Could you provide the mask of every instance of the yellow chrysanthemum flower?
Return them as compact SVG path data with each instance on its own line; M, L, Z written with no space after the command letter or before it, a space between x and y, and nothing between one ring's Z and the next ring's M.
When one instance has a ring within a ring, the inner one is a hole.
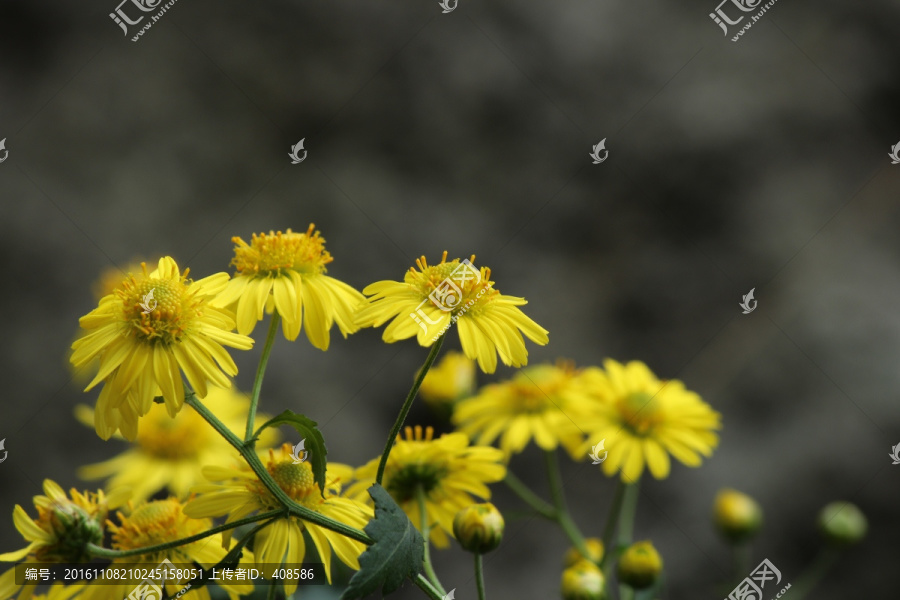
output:
M119 429L128 440L136 439L138 418L148 413L156 395L162 395L170 415L174 416L182 407L184 400L182 371L198 396L206 397L208 381L220 387L231 387L229 376L237 374L237 367L222 345L246 350L252 347L253 339L231 332L235 324L229 311L211 306L210 300L227 285L228 275L222 272L197 281L187 280L188 269L182 274L171 256L159 259L158 269L149 273L143 264L143 274L126 278L114 293L103 297L98 307L80 319L81 327L91 332L74 343L71 361L77 369L97 358L101 359L98 372L85 391L103 382L95 411L95 429L101 438L108 439Z
M623 481L634 482L642 475L645 462L654 478L662 479L668 476L670 469L669 453L687 466L700 466L702 456L709 457L719 441L715 431L721 428L721 416L679 380L660 381L642 361L631 361L625 365L607 358L603 370L597 368L585 369L581 379L586 391L596 396L596 412L594 417L585 422L584 427L590 434L582 450L582 455L594 444L603 439L609 456L602 464L603 472L609 476L620 470Z
M353 318L354 310L364 299L362 294L347 284L326 275L326 265L334 259L324 247L325 241L311 223L306 233L296 233L291 230L253 234L249 245L240 237L231 238L235 245L235 256L231 263L237 270L233 278L216 300L218 306L236 306L238 332L249 335L265 312L276 310L282 319L283 333L288 340L295 340L304 324L307 338L314 347L327 351L330 341L330 330L335 321L344 337L358 330Z
M577 385L578 371L570 364L561 362L557 365L543 364L521 370L509 381L484 386L476 396L462 401L456 406L453 419L459 430L469 435L479 444L491 444L500 436L500 447L507 457L522 452L531 440L544 450L552 450L561 444L574 458L584 440L584 433L579 425L593 410L594 400Z
M155 403L140 422L136 439L132 447L115 457L103 462L82 467L78 473L81 478L89 480L108 478L107 489L125 486L132 488L132 501L137 502L145 500L165 487L177 498L186 499L192 486L204 481L202 470L204 466L227 466L233 464L237 454L229 443L210 426L196 411L186 410L171 418L164 406ZM249 398L230 389L211 388L203 404L227 427L238 436L242 436L249 407ZM264 446L275 442L279 434L276 429L266 428L257 442ZM89 424L94 420L90 408L81 405L76 412L80 421ZM264 421L266 416L260 413L256 417Z
M283 444L279 455L270 449L266 466L268 471L282 490L296 502L325 516L362 530L373 516L373 510L361 502L340 496L341 480L348 479L352 472L350 467L334 463L328 464L326 474L326 490L323 498L309 462L294 463L290 444ZM259 565L302 564L306 551L303 531L308 532L323 564L330 584L331 548L341 561L354 569L359 570L359 556L366 549L364 544L318 525L292 517L277 520L256 534L253 547ZM245 464L240 470L220 467L208 467L203 470L206 478L217 483L197 485L194 490L198 495L187 503L185 511L189 516L200 517L228 515L226 522L241 519L257 511L268 511L280 508L280 504ZM297 581L285 580L285 595L291 595L297 588Z
M187 516L181 502L174 498L143 503L136 506L129 503L129 514L117 513L119 525L109 522L108 526L112 534L112 548L118 550L130 550L162 544L198 534L211 529L214 523L209 519L194 519ZM163 551L113 560L108 568L116 568L120 563L155 569L166 558L179 568L185 569L195 562L205 568L210 568L223 559L233 542L224 548L220 536L213 536ZM78 600L105 600L126 598L139 581L124 581L120 583L88 586L80 596ZM241 583L233 580L226 581L220 580L216 583L228 592L229 598L236 600L241 595L252 593L254 587L252 582ZM170 597L182 590L189 579L167 580L165 585ZM197 599L210 600L209 588L203 587L189 592ZM241 563L243 568L252 561L252 553L245 548Z
M494 287L489 268L474 269L474 255L467 262L456 259L448 262L446 250L439 264L429 266L424 256L416 260L418 270L412 266L401 281L379 281L366 287L362 292L369 296L368 303L362 306L355 318L361 327L377 327L393 319L383 332L383 341L390 343L416 336L420 345L429 346L453 324L457 325L463 351L468 358L476 360L485 373L494 373L497 365L497 352L504 364L519 367L527 364L527 352L522 334L541 346L549 343L548 332L524 314L518 307L528 303L525 299L501 294Z
M122 505L130 494L129 490L118 490L107 496L102 491L81 493L73 488L68 496L59 485L48 478L43 483L43 490L46 495L37 495L32 499L39 515L33 520L20 505L16 505L13 512L14 526L29 544L21 550L0 554L0 561L17 562L27 557L33 562L65 562L74 563L90 558L83 549L87 543L101 544L104 533L104 524L109 510ZM24 600L31 597L36 584L17 585L13 568L0 576L0 598L10 598L21 589L20 597Z
M447 416L451 413L454 403L463 398L470 396L474 389L476 373L475 363L460 352L449 351L427 373L419 389L419 393L423 400L434 409Z
M433 440L433 429L417 427L405 427L406 440L399 436L389 456L384 473L383 486L399 504L416 528L421 530L422 516L419 507L419 492L423 493L427 524L430 531L430 539L438 549L449 545L448 536L453 536L453 520L459 511L476 502L473 495L485 500L490 499L491 493L486 484L502 480L506 474L502 453L497 449L484 446L470 446L468 437L461 433L445 434ZM366 491L375 481L379 459L377 458L356 470L355 476L358 481L348 488L348 496L368 499Z

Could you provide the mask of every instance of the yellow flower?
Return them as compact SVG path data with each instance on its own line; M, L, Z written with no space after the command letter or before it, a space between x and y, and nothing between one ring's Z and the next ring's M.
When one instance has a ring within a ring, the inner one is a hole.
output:
M762 525L763 515L761 507L752 497L732 489L722 489L717 494L714 501L713 514L713 521L719 531L726 539L735 543L742 542L756 534Z
M398 503L416 527L421 530L422 516L419 507L419 490L424 497L425 515L431 538L437 548L449 546L448 534L453 536L453 519L459 511L475 502L473 495L486 500L492 495L486 484L499 481L505 477L506 469L502 463L503 455L498 449L481 446L469 446L468 436L461 433L446 434L435 440L432 427L428 427L424 432L420 426L405 428L406 440L399 435L386 464L382 485ZM356 481L348 490L349 497L368 498L366 491L375 480L379 459L377 458L356 470Z
M249 246L241 237L234 237L235 255L231 263L237 270L234 277L216 300L216 305L227 306L236 305L238 332L248 335L265 313L276 310L282 319L283 333L288 340L295 340L304 324L307 338L314 347L324 350L329 348L331 326L336 322L344 337L358 330L353 318L356 307L365 300L364 296L347 284L326 275L326 266L334 259L324 247L325 241L311 223L306 233L296 233L291 230L253 234Z
M682 382L677 380L660 381L643 362L633 361L624 365L608 358L604 363L605 371L595 368L585 370L581 377L583 388L596 396L596 416L584 425L590 433L582 452L603 439L609 456L602 464L603 472L609 476L620 470L623 481L634 482L642 475L645 462L654 478L662 479L668 476L670 469L669 454L688 466L695 467L700 465L702 456L709 457L718 443L717 429L721 429L720 416L694 392L687 390Z
M28 556L32 562L65 562L74 563L86 560L90 556L84 551L87 543L102 544L104 532L103 525L109 510L120 506L131 493L127 490L118 490L107 497L102 491L81 493L72 488L68 497L60 486L51 480L45 478L42 489L46 495L37 495L32 499L39 515L33 520L20 505L16 505L13 514L14 526L29 544L21 550L0 554L0 561L17 562ZM23 600L30 598L36 584L17 585L13 568L0 577L0 598L9 598L21 588Z
M564 556L564 566L567 568L571 567L583 560L587 560L595 564L599 565L604 555L604 546L602 540L598 538L587 538L585 541L585 548L590 556L583 556L578 548L574 546L567 550Z
M484 386L476 396L462 401L456 405L453 421L461 431L471 436L479 444L491 444L500 436L500 447L507 457L514 453L520 453L532 439L544 450L553 450L561 443L574 457L585 436L579 426L592 411L596 401L576 384L578 373L571 364L562 362L558 365L541 364L521 370L509 381Z
M161 489L166 488L178 499L186 498L192 486L203 481L202 470L204 466L227 466L232 464L237 454L228 442L213 429L195 410L182 411L173 418L169 416L164 406L155 403L140 423L136 439L132 447L115 457L103 462L83 467L78 471L81 478L91 480L110 477L106 488L131 487L133 501L138 502L145 500ZM233 432L242 438L249 405L249 398L229 389L211 388L204 404ZM277 439L277 429L266 428L257 443L268 445ZM93 418L90 409L81 405L77 413L80 421L90 423ZM258 418L265 421L265 416L259 413Z
M185 514L182 503L173 497L165 500L157 500L133 506L129 502L130 514L117 513L120 525L109 523L108 527L112 533L112 548L118 550L132 550L166 543L208 531L214 525L210 519L192 519ZM115 568L121 564L138 565L142 568L155 568L164 560L171 561L176 569L189 569L195 561L204 568L210 568L219 562L227 553L229 546L224 547L217 537L210 537L166 550L113 560L108 568ZM126 581L120 583L88 586L78 600L105 600L126 598L139 581ZM239 596L253 591L253 583L226 582L219 580L218 584L227 591L230 598L236 600ZM178 580L167 580L165 587L171 597L182 589L190 578L185 578ZM197 599L210 600L210 594L206 587L190 591ZM242 563L252 561L252 553L245 548Z
M352 472L350 467L333 463L328 466L326 491L323 499L309 462L294 463L290 444L283 444L277 458L274 450L269 450L267 470L282 490L295 501L311 510L358 529L363 529L374 514L371 508L355 500L340 496L341 480L349 477ZM323 564L329 581L332 548L340 560L352 568L359 570L358 556L365 550L365 545L321 526L295 517L279 519L256 534L253 546L258 564L274 565L303 563L306 550L303 532L308 532ZM203 470L206 478L217 483L199 485L193 490L199 494L187 503L185 511L188 515L199 517L229 515L225 522L238 520L258 511L266 511L282 508L279 503L245 464L240 470L220 467L208 467ZM296 580L285 580L286 595L292 594L297 586Z
M95 429L100 437L107 440L119 429L128 440L136 439L138 418L148 413L156 395L163 395L170 416L174 416L182 407L184 400L182 371L199 397L207 396L207 382L226 388L232 384L229 378L237 373L237 367L222 345L246 350L252 347L253 339L230 332L234 327L231 312L210 305L210 299L227 284L228 274L221 273L196 281L187 280L188 269L182 274L171 256L159 259L158 269L149 273L143 264L143 274L126 278L114 292L101 300L98 307L80 319L81 327L91 332L74 343L71 361L77 369L100 357L99 371L85 392L104 381L95 410Z
M462 398L470 396L475 387L475 363L460 352L449 351L427 373L420 387L419 394L426 403L449 416L452 411L453 404Z
M468 358L476 360L483 372L492 373L496 370L498 352L504 364L518 367L527 364L527 352L522 334L541 346L549 343L548 332L524 314L518 307L527 304L526 299L500 294L490 279L491 269L482 267L478 271L472 266L473 256L467 261L453 260L448 263L446 250L439 264L429 266L424 256L416 260L418 270L412 266L401 281L380 281L367 286L362 292L370 297L357 314L357 323L364 327L377 327L393 319L383 332L383 341L390 343L416 336L420 346L431 346L451 324L457 324L463 351Z
M648 588L656 582L664 568L662 559L650 540L634 543L626 549L620 558L617 569L620 582L637 590Z

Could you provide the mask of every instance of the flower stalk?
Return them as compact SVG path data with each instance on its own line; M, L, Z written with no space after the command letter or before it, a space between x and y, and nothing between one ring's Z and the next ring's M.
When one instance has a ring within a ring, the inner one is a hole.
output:
M249 411L246 424L245 437L245 442L249 443L253 442L255 419L259 401L262 383L269 358L274 342L280 320L280 316L276 309L272 314L265 344L260 359L255 376L252 391Z

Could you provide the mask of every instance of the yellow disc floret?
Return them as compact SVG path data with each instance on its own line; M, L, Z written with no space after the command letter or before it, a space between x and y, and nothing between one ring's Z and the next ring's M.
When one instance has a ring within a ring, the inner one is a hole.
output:
M282 275L281 270L291 270L308 274L317 274L326 272L325 265L334 260L324 247L325 241L311 223L306 233L295 233L289 227L285 233L271 231L267 233L253 234L249 245L240 237L233 237L232 241L236 244L234 257L231 263L243 275L267 275L271 274Z

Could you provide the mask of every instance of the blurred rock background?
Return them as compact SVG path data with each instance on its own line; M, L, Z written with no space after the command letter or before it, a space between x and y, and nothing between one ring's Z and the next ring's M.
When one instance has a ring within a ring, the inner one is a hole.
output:
M75 468L121 452L122 443L101 441L71 416L74 405L95 400L72 384L65 360L79 317L94 307L90 286L103 269L169 253L199 276L228 269L232 236L317 223L335 259L329 273L359 288L375 280L399 278L418 255L477 255L477 263L492 267L500 291L529 298L527 313L551 332L550 346L530 347L532 363L565 357L587 366L608 357L645 360L661 377L682 379L724 415L721 446L699 470L676 466L668 480L643 482L636 538L652 538L667 563L666 598L717 598L731 565L708 520L715 490L730 485L757 497L766 511L766 528L753 547L754 564L767 557L793 582L817 552L816 511L832 499L851 499L868 515L872 529L864 544L848 552L817 589L816 598L895 597L900 471L886 455L900 439L898 403L900 167L889 164L888 148L900 139L899 7L896 3L778 2L735 44L709 18L716 0L634 3L611 0L461 2L454 12L442 15L436 0L353 2L180 0L134 44L109 18L117 0L80 2L3 0L0 9L0 132L10 156L0 167L0 257L5 275L0 307L5 318L0 433L10 454L0 470L0 552L23 546L8 517L15 502L28 506L44 477L80 487ZM334 344L327 353L279 337L264 388L263 408L300 410L321 423L333 460L359 465L375 456L425 352L411 342L388 346L370 329ZM487 589L494 600L557 597L562 554L569 545L555 528L537 519L509 521L506 543L486 561ZM565 463L566 490L577 522L599 536L614 484L585 464ZM436 553L438 574L460 599L476 597L469 556L455 549ZM546 493L536 452L515 457L511 468ZM260 348L239 355L238 387L248 390ZM609 160L593 166L587 153L605 137ZM292 166L286 153L304 137L307 161ZM737 303L754 287L759 309L743 316ZM501 508L521 508L501 485L494 488ZM426 408L417 405L408 422L432 422ZM409 585L396 598L423 597ZM505 367L481 383L512 375Z

